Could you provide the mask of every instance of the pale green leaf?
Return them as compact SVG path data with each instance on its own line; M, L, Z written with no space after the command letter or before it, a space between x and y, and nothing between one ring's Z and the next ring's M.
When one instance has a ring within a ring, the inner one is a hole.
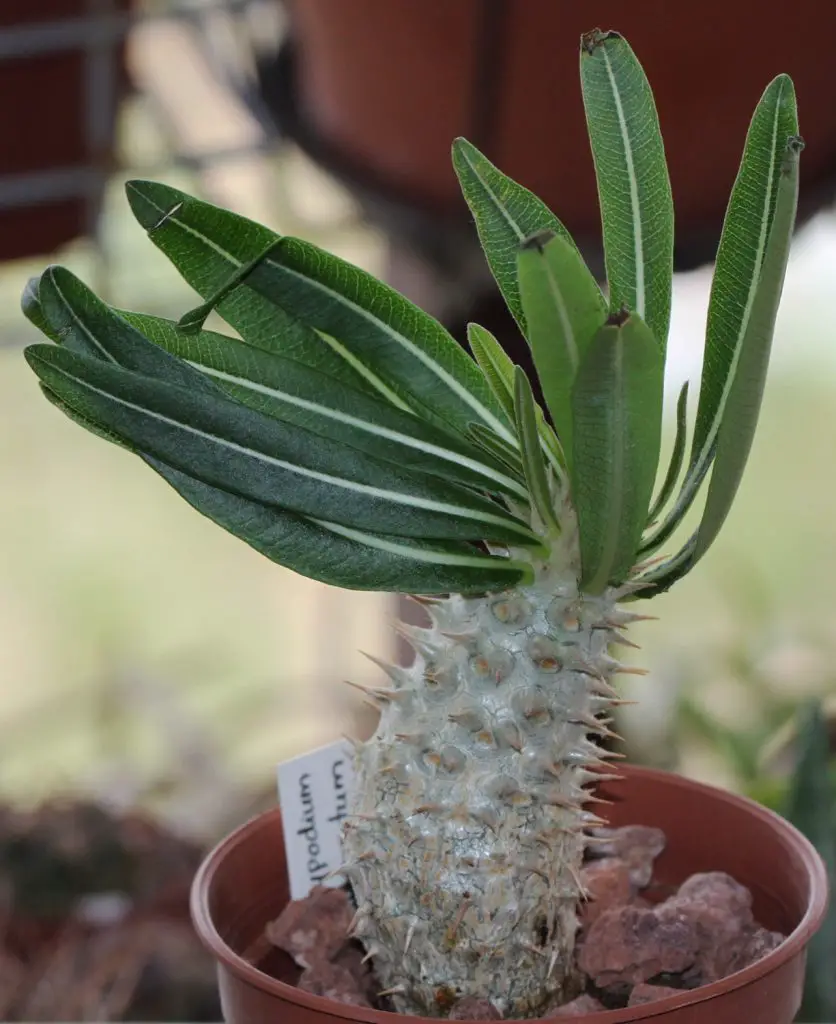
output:
M519 439L525 475L532 505L547 532L557 534L560 530L554 509L549 480L549 474L541 452L540 440L535 413L535 404L530 382L521 367L516 366L514 404L517 433Z
M576 249L558 235L545 231L527 240L518 252L518 271L521 300L525 314L527 337L546 402L568 465L572 465L572 420L571 393L576 374L594 335L607 319L607 307L599 288Z
M615 311L624 307L635 312L647 323L664 352L668 336L672 288L674 223L673 203L661 132L652 91L643 70L628 43L617 33L596 31L583 36L581 51L581 80L588 130L594 159L601 207L606 267L611 309Z
M687 439L687 398L690 384L686 381L681 388L677 402L676 415L675 438L668 469L658 494L652 505L647 519L652 523L668 501L672 494L681 471L684 461Z
M651 331L636 314L614 317L596 333L579 368L572 395L574 448L575 456L572 468L572 489L578 518L582 563L582 587L590 593L601 593L607 585L623 582L631 572L647 516L658 465L661 437L663 378L663 356Z

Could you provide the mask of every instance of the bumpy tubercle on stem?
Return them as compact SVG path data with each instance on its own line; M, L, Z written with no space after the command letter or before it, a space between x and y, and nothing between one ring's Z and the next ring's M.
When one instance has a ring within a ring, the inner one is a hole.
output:
M411 667L383 666L396 693L378 696L381 718L375 736L356 748L356 788L344 842L346 873L361 909L353 931L371 953L377 977L400 1012L433 1017L445 1016L453 1002L468 995L489 999L506 1018L532 1017L574 994L573 952L579 900L585 896L580 879L586 828L603 820L587 809L587 785L600 778L608 757L595 738L611 735L604 712L619 701L610 677L626 668L608 654L609 645L623 643L623 631L635 617L617 608L616 590L592 597L579 592L576 538L567 530L531 585L478 599L458 596L421 602L433 622L429 629L401 628L417 652Z

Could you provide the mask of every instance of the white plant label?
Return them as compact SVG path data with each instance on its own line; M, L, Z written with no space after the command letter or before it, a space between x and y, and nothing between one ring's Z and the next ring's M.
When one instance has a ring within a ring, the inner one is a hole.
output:
M341 740L279 764L278 769L278 785L289 877L291 899L302 899L317 885L339 887L345 884L344 877L329 875L342 864L341 841L341 826L348 813L348 804L354 784L353 753L349 742Z

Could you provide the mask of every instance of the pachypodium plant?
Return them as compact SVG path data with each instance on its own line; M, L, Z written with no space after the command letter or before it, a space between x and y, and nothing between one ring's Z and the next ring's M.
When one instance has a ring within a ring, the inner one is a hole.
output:
M621 35L594 31L581 39L581 81L602 214L607 283L602 291L557 216L461 138L453 144L453 161L495 280L530 347L546 408L537 406L530 381L485 328L469 325L470 355L432 318L372 276L304 241L277 233L162 184L133 180L126 188L135 217L205 303L178 322L110 308L64 268L49 268L26 288L23 309L54 345L34 345L25 352L47 398L80 424L138 455L202 513L273 560L307 576L345 587L415 595L432 617L430 628L401 627L417 654L410 668L384 664L390 683L367 691L382 712L376 735L356 748L358 782L344 839L345 870L358 904L353 929L372 957L382 985L400 1011L440 1017L459 996L483 996L508 1017L533 1017L569 992L585 832L600 819L586 807L608 757L600 744L618 695L612 679L628 669L611 652L639 615L628 602L662 593L693 568L713 542L734 499L753 437L795 216L800 148L792 82L784 75L769 83L754 113L728 207L711 292L700 395L693 430L688 428L687 387L680 393L671 463L659 474L665 353L670 317L674 231L672 199L656 108L641 66ZM707 483L700 525L680 549L658 556ZM240 337L204 329L215 310Z

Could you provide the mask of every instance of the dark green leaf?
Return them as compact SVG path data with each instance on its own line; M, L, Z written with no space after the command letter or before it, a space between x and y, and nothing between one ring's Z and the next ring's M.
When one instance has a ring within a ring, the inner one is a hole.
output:
M564 237L570 246L575 244L563 225L539 198L501 172L467 140L459 138L453 144L453 162L463 194L474 217L480 240L488 263L508 307L525 335L526 319L520 297L517 273L517 254L520 246L527 238L541 231L552 231Z
M699 561L716 537L729 512L739 486L753 441L761 405L771 347L793 232L797 205L800 141L793 141L788 148L785 161L779 173L780 182L767 244L736 364L725 401L716 440L717 446L706 502L698 532L693 562Z
M632 569L651 498L660 452L663 380L663 356L651 331L636 314L614 317L596 333L581 364L572 394L574 448L575 456L572 468L572 487L578 518L582 563L582 587L592 594L625 580Z
M705 457L705 452L718 432L730 384L749 322L769 238L788 140L799 132L793 83L785 74L771 81L758 103L748 131L741 163L727 209L713 277L708 315L701 389L690 462L692 467Z
M431 544L414 539L348 530L333 523L318 522L290 512L263 505L208 485L150 458L149 463L198 511L247 543L266 557L307 577L348 589L426 594L471 593L504 590L531 578L531 567L525 563L488 555L466 545L438 542Z
M716 454L719 433L753 310L774 217L779 184L788 141L798 129L793 84L786 76L779 76L766 89L754 113L747 137L741 164L726 214L711 291L700 397L688 470L676 501L658 528L645 544L643 551L654 551L671 536L695 501Z
M253 500L341 523L350 527L425 539L493 540L497 542L538 543L528 529L494 503L458 486L395 471L392 466L293 426L276 421L229 399L143 377L115 366L47 345L27 348L26 357L44 384L77 412L128 441L139 450L212 485Z
M581 51L581 78L588 130L594 159L600 199L607 275L611 308L633 310L647 323L664 352L668 334L672 291L674 216L672 195L658 118L652 92L643 70L629 44L617 33L596 31L583 36Z
M57 335L47 320L43 313L38 292L39 292L40 277L33 277L28 280L21 297L21 305L22 311L29 321L48 338L53 341L58 341Z
M258 350L218 333L191 329L184 331L171 321L142 314L126 313L120 314L156 344L204 371L235 399L274 418L297 425L407 469L423 472L485 490L504 492L525 500L526 492L517 474L509 477L502 462L484 455L460 436L443 430L374 396L362 392L291 359Z
M527 241L518 252L518 270L520 294L526 321L527 336L545 399L568 465L572 464L572 387L579 367L594 335L606 320L607 308L601 292L576 249L557 234L542 233Z
M254 290L289 315L290 320L314 329L372 387L401 408L410 408L426 419L463 432L470 419L480 419L508 439L513 436L504 414L476 366L438 322L374 277L312 245L295 239L281 239L269 255L254 264L246 279L248 290ZM130 185L133 209L152 237L179 267L189 266L208 250L225 256L235 275L270 244L270 237L260 236L249 245L245 254L243 240L251 223L227 213L225 222L217 217L222 212L174 191L166 196L158 186L135 182ZM229 272L201 291L207 299L228 284ZM219 310L226 318L226 305L237 292L237 288L220 303ZM303 348L299 361L315 365Z

